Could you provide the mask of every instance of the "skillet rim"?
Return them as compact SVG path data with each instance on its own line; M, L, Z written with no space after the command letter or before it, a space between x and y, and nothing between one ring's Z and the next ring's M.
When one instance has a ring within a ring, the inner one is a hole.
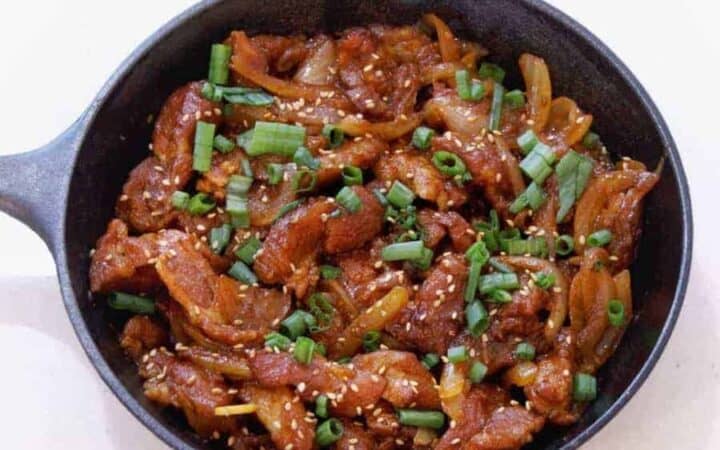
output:
M177 449L190 449L197 448L187 443L177 434L149 413L125 387L105 360L89 332L72 288L66 248L66 226L69 189L79 157L79 151L98 113L102 108L108 97L126 78L139 61L160 41L173 31L200 14L226 0L205 0L188 8L173 18L143 41L119 66L100 90L82 117L72 126L75 136L73 140L74 147L68 172L62 181L64 210L61 222L49 242L57 264L57 271L66 311L83 349L104 382L127 409L147 428L168 445ZM518 0L530 10L559 24L600 54L606 59L611 71L615 71L637 96L659 135L673 172L676 177L682 217L682 251L678 280L669 311L656 343L640 369L623 392L603 414L572 439L562 445L562 449L575 449L603 428L627 403L639 389L652 371L664 350L676 323L686 294L692 257L693 225L689 188L678 150L667 125L648 93L626 65L598 38L585 27L555 7L540 0Z

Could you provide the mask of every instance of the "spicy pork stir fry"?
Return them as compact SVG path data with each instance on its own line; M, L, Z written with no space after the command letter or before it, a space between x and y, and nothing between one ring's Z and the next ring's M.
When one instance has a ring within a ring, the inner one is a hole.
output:
M612 355L632 317L629 267L640 232L643 199L659 178L642 164L628 159L612 162L598 135L590 131L593 118L567 97L552 97L550 70L541 58L526 53L518 59L525 90L503 86L505 70L485 61L487 51L479 44L458 39L438 17L427 14L418 26L352 28L335 35L277 36L232 32L225 42L212 46L208 79L181 86L169 98L156 119L150 155L132 171L117 202L115 218L97 244L90 271L92 292L107 294L110 307L132 312L119 341L137 363L147 398L183 411L189 425L203 438L221 440L230 447L299 450L328 447L350 450L408 448L495 450L521 448L547 424L567 425L577 421L585 406L596 397L595 371Z

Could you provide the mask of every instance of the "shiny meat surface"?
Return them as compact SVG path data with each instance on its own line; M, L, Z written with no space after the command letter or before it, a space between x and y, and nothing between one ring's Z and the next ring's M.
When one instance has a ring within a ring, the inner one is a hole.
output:
M89 284L97 306L118 309L107 315L118 326L120 347L137 366L147 399L181 412L190 428L214 448L284 450L340 449L345 450L512 450L545 440L543 426L564 427L579 422L585 410L606 383L598 371L617 349L633 319L631 266L642 231L643 202L663 174L629 158L614 158L593 129L593 115L552 87L551 70L540 56L521 54L518 78L485 61L488 51L479 43L462 40L438 15L426 14L410 26L366 25L333 33L277 35L233 31L215 47L208 79L177 85L156 117L149 155L134 166L118 196L113 217L91 253Z

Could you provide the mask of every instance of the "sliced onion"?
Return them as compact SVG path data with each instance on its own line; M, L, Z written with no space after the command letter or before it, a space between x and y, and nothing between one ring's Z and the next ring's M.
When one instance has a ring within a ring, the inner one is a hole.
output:
M522 55L519 60L520 69L524 79L529 111L529 118L534 121L533 128L537 133L544 129L549 117L552 97L552 92L549 72L546 63L542 58L527 53Z
M293 78L295 82L303 83L317 86L328 85L334 82L335 76L333 68L336 60L336 49L333 39L327 39L320 44L302 64L298 69Z

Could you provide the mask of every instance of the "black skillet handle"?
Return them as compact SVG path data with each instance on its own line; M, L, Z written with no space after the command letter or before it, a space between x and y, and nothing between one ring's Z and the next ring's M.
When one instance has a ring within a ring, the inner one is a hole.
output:
M0 210L16 218L30 227L45 241L52 250L61 240L62 223L66 207L65 203L76 147L79 136L80 121L77 121L64 132L52 141L39 149L25 153L0 157Z

